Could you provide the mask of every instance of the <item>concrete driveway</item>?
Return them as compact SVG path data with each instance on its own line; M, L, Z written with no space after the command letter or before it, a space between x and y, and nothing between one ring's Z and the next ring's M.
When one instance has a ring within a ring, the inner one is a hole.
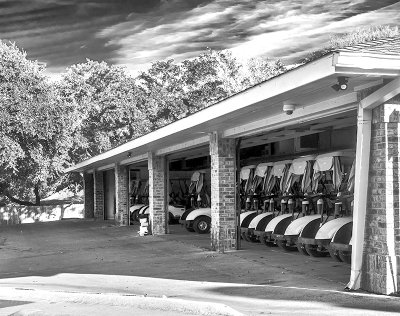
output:
M285 253L276 248L268 248L263 245L243 242L243 250L222 254L209 251L209 236L187 233L178 225L171 226L171 235L138 237L138 227L116 227L110 222L86 220L68 220L64 221L0 227L0 315L219 315L288 315L392 315L400 311L400 298L380 296L359 292L351 293L342 291L349 278L350 266L336 262L329 258L313 258L294 253Z

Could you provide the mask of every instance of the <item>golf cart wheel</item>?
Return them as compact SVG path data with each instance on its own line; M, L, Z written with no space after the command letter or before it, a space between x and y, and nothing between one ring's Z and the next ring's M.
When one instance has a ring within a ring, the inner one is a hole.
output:
M264 236L260 236L260 238L259 238L261 243L267 246L268 246L267 243L267 241L265 237Z
M313 245L307 244L305 245L305 249L310 256L313 257L325 257L327 254L327 252L322 252L317 250L317 246Z
M138 222L139 220L139 210L136 210L132 212L130 216L131 222Z
M349 251L339 251L339 256L342 261L348 264L351 264L351 252Z
M185 227L188 232L195 232L195 230L193 228L189 227Z
M276 245L272 242L268 241L266 237L264 236L260 236L259 240L260 240L261 243L268 247L272 247Z
M193 227L196 232L200 234L205 234L209 232L211 227L211 219L207 216L199 216L199 217L195 219L193 223Z
M299 243L296 243L296 246L299 252L300 253L307 256L309 255L305 248L305 245L301 243L297 242Z
M287 246L285 241L279 240L277 240L276 243L278 246L278 247L287 252L296 250L296 248L295 247Z
M342 259L340 257L339 252L334 250L332 247L328 247L328 251L332 259L333 258L335 261L342 262Z

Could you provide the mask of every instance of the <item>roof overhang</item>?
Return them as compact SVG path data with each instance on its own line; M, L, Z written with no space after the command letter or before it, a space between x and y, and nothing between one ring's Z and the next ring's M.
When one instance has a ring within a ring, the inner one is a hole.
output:
M400 56L375 55L344 52L338 52L323 57L264 82L230 97L218 103L173 123L68 168L64 172L80 172L91 169L97 169L114 163L129 164L147 160L147 152L154 152L158 155L167 155L171 153L205 145L209 142L209 133L216 131L227 137L234 138L269 131L279 127L297 123L323 116L332 115L357 109L357 87L372 85L382 78L392 78L400 75ZM338 93L330 88L341 74L349 77L349 89ZM296 110L291 116L282 113L282 106L284 102L296 103Z

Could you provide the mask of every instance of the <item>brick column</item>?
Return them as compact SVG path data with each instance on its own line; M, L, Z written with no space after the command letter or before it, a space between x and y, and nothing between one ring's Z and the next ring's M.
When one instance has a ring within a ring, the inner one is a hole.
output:
M93 218L94 216L94 179L93 174L89 174L85 172L84 172L83 176L84 180L84 218Z
M368 202L366 212L366 219L361 288L374 293L387 294L399 292L400 276L400 246L399 207L399 140L400 104L387 104L379 106L373 110L370 165L368 196Z
M128 169L126 166L122 166L116 163L115 172L115 179L116 201L116 215L115 220L117 225L121 226L125 226L129 225L129 199L128 195L129 195L128 173Z
M94 178L94 218L99 219L103 220L104 218L104 173L100 171L95 170L93 174Z
M166 161L165 157L156 156L150 152L148 158L149 180L149 201L151 233L155 235L164 234L168 233L167 216L167 209L168 205L167 200L167 193L166 176L167 168Z
M236 249L236 235L235 198L236 194L235 183L235 139L223 139L215 132L210 135L211 174L211 249L220 252Z

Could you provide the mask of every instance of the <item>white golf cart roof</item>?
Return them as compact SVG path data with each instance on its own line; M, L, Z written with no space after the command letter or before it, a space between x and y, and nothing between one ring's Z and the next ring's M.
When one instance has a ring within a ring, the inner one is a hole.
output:
M203 172L204 175L206 172L205 170L200 170L196 171L192 174L191 181L199 181L200 176Z
M255 175L260 177L264 177L266 174L266 170L267 172L268 167L271 167L275 164L272 162L268 162L266 163L262 163L258 164L255 171Z
M314 172L325 171L331 170L331 169L333 165L334 157L347 157L354 158L355 154L354 150L345 150L341 151L337 151L319 155L315 158L315 162L313 168Z
M279 178L283 176L284 169L286 165L292 163L292 160L285 160L283 161L279 161L274 163L272 171L273 175Z
M297 175L303 175L307 165L308 160L309 161L314 161L316 157L316 155L306 155L308 156L303 156L295 159L293 160L291 166L289 170L289 172L294 174Z
M241 168L240 173L240 179L243 180L248 180L250 175L251 170L257 167L255 166L257 165L250 165L248 166L243 166L245 167Z

